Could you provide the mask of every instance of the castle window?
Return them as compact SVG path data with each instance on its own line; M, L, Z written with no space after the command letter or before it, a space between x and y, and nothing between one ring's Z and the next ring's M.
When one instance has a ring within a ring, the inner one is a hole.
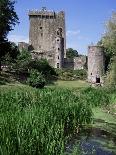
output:
M42 27L39 28L42 29Z
M57 31L57 35L60 35L59 31Z
M57 49L60 50L60 48Z
M57 68L59 68L59 63L57 63Z
M59 39L56 40L59 41Z
M43 33L41 33L41 38L43 35Z
M50 57L52 57L52 55L47 55Z
M50 19L53 19L53 16L50 16Z
M59 60L59 55L58 58Z
M39 49L41 49L41 45L39 45Z

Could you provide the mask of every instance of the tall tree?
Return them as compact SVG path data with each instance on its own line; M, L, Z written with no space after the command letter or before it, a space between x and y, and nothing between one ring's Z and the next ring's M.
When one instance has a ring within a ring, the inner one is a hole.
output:
M1 61L1 57L5 55L6 53L4 49L4 44L6 47L7 38L7 34L8 36L9 31L13 30L13 27L17 24L19 19L18 18L17 14L16 14L14 6L15 2L15 0L0 0L0 63Z
M106 57L106 61L109 65L109 75L108 73L109 81L110 83L115 85L116 83L116 12L113 12L111 18L107 21L106 26L106 31L105 35L104 35L99 43L100 44L101 44L105 47L106 51L105 49Z

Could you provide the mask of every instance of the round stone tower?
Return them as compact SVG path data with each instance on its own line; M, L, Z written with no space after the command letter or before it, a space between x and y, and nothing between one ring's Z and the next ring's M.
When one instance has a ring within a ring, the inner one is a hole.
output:
M104 48L101 46L92 46L94 45L88 47L88 81L92 83L103 83L103 79L102 77L104 73Z
M55 68L62 68L63 64L64 52L63 46L64 42L62 36L62 28L58 28L56 32L55 46Z

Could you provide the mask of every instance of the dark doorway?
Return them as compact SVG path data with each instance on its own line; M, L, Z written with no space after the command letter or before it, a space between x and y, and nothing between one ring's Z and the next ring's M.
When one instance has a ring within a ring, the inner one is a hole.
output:
M100 77L96 77L96 83L100 83Z

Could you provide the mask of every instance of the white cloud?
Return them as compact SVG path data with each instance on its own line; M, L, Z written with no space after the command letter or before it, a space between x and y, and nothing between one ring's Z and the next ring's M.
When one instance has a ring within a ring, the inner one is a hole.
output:
M79 34L80 32L80 30L69 30L66 32L66 36L74 36Z
M88 37L79 35L77 38L79 40L84 40L89 41L89 38Z
M28 37L27 36L19 35L9 35L8 37L9 41L15 42L17 44L19 42L24 42L28 43L29 41Z

